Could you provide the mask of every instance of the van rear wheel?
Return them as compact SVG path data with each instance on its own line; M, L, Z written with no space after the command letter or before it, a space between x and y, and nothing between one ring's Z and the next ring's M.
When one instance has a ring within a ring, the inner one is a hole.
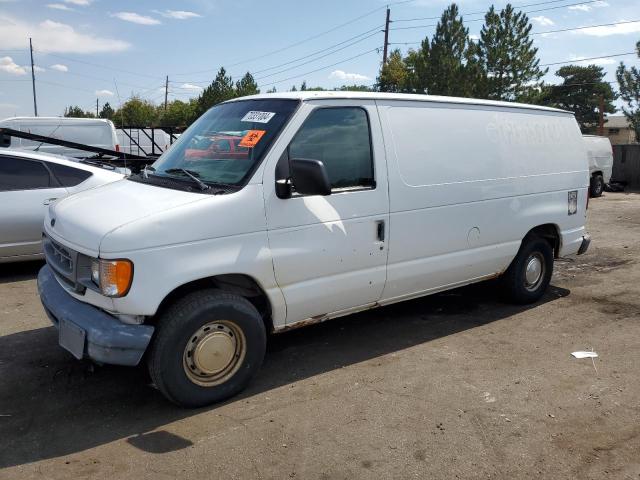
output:
M157 388L172 402L185 407L198 407L226 399L242 391L262 365L266 347L266 330L261 316L252 304L243 297L217 290L207 290L189 294L171 305L160 317L148 362L150 375Z
M592 198L599 197L601 196L604 190L604 180L602 175L596 174L591 177L590 186L590 194Z
M509 300L518 304L525 304L534 303L542 297L550 282L553 270L553 249L546 240L537 236L528 236L523 241L518 253L507 270L502 277L502 283Z

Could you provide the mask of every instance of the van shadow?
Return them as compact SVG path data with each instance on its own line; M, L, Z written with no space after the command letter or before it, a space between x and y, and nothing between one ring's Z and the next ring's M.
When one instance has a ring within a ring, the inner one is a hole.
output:
M76 453L123 438L131 445L146 452L161 453L187 448L192 442L163 431L154 431L166 424L204 412L217 410L219 405L193 410L181 409L167 402L150 384L145 369L109 366L97 367L74 359L57 346L57 331L50 327L0 337L0 469ZM238 403L240 407L244 399L319 374L391 353L502 319L569 294L569 290L551 286L539 304L525 307L502 304L497 300L492 283L481 284L365 312L271 337L264 366L246 392L227 401L226 405Z

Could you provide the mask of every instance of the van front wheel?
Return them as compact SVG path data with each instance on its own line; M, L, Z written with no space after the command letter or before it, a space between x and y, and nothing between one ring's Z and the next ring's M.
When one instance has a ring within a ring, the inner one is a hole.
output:
M243 297L216 290L207 290L189 294L169 307L160 317L148 362L150 375L157 388L172 402L185 407L197 407L220 401L232 396L244 389L261 366L266 348L266 332L263 320L253 305Z
M600 197L604 191L604 187L605 183L602 175L596 174L591 177L590 186L590 194L592 198Z
M520 304L527 304L535 302L540 299L545 292L550 282L553 270L553 250L546 240L536 236L530 236L525 238L516 257L502 277L502 284L510 301Z

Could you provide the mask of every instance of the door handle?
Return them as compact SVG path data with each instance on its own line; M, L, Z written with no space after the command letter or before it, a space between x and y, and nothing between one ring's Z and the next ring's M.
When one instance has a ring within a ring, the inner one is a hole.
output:
M51 204L52 203L58 199L56 198L51 198L44 200L43 205L47 206Z
M376 222L376 230L377 240L381 242L385 242L385 222L384 220L380 220Z

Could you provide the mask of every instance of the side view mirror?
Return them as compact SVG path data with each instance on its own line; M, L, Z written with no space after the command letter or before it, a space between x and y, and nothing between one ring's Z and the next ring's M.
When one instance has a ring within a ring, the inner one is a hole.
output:
M291 167L291 180L297 192L303 195L321 195L326 196L331 194L331 186L327 172L322 161L311 159L292 159L290 163Z

